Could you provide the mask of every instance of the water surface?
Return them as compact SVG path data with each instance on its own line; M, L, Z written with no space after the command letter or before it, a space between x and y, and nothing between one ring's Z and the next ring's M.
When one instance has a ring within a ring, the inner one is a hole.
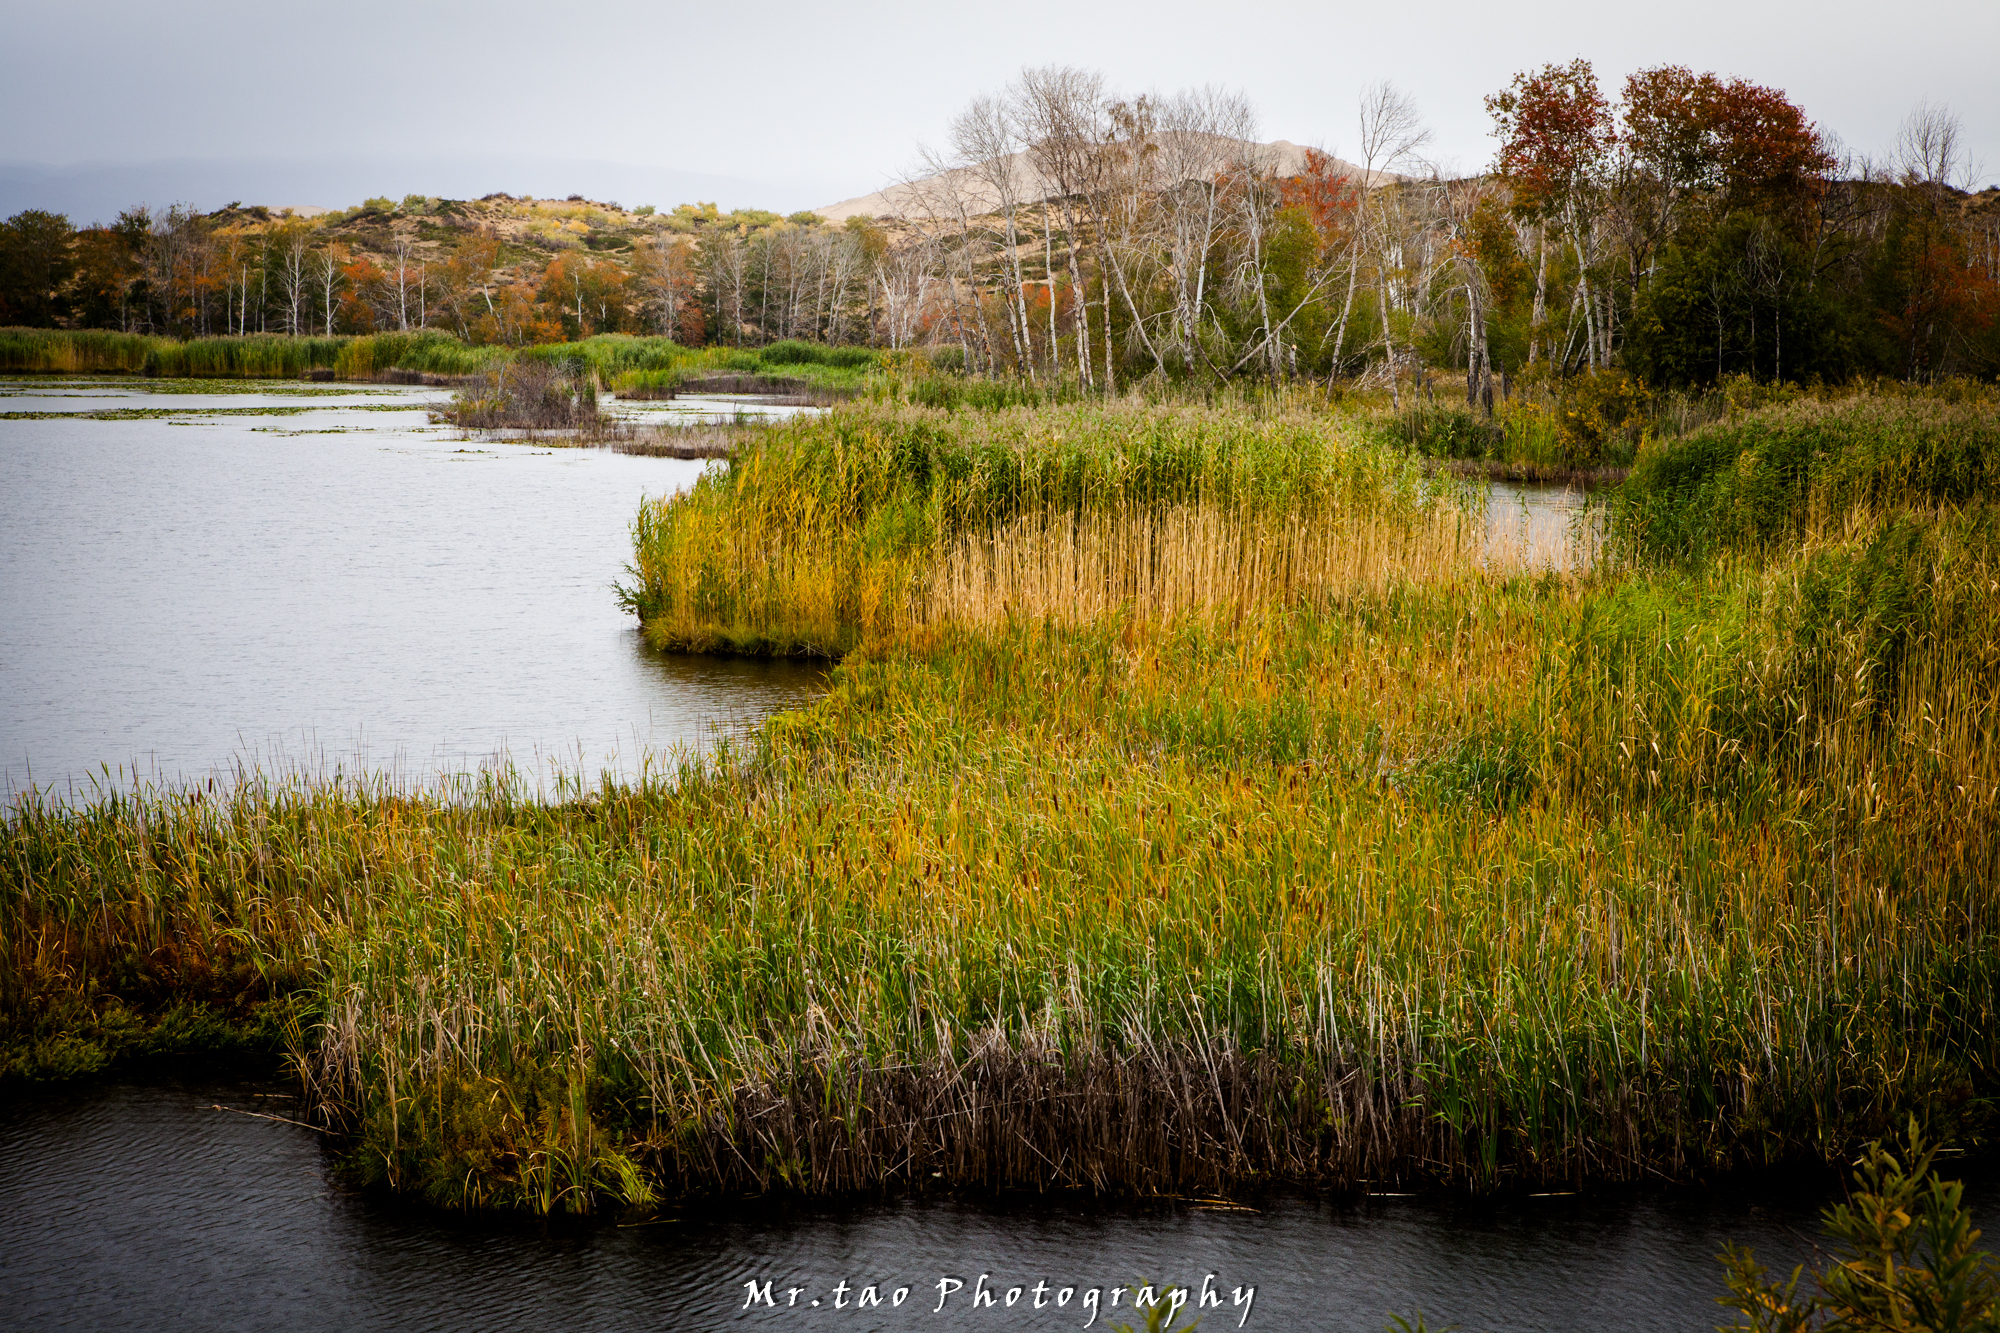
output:
M633 772L651 755L704 740L811 695L823 674L798 664L668 656L649 649L612 592L630 556L629 526L641 499L687 487L708 464L467 438L427 418L442 390L381 388L332 396L279 392L158 395L106 383L17 385L0 409L37 412L168 411L159 418L0 419L0 794L143 777L189 782L251 762L269 768L390 769L415 779L511 763L527 774ZM257 407L301 409L288 416L211 414Z
M1184 1202L1142 1206L1038 1197L897 1199L833 1208L749 1204L690 1206L627 1226L459 1218L342 1185L317 1134L264 1116L293 1114L288 1085L193 1074L148 1082L111 1081L63 1089L0 1110L0 1322L17 1329L402 1329L425 1328L960 1330L1083 1329L1085 1292L1153 1280L1199 1283L1211 1273L1226 1303L1237 1287L1256 1288L1242 1327L1269 1330L1378 1330L1393 1310L1470 1330L1706 1330L1721 1322L1719 1249L1734 1238L1784 1270L1807 1258L1825 1180L1739 1183L1725 1189L1473 1201L1454 1198L1254 1199L1230 1209ZM902 1308L832 1308L842 1280L850 1303L871 1283L886 1302L898 1286L911 1289ZM745 1282L768 1282L780 1307L744 1310ZM1204 1320L1203 1330L1234 1329L1245 1309L1224 1307ZM969 1302L983 1273L1003 1305L974 1309ZM938 1282L965 1282L939 1314ZM1032 1309L1035 1282L1047 1283L1044 1309ZM1068 1307L1053 1304L1062 1286L1074 1288Z

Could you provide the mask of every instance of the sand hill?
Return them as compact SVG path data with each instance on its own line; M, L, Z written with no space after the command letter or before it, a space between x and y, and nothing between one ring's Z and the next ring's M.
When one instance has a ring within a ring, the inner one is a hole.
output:
M961 169L897 183L876 192L811 210L836 224L857 216L903 219L929 215L945 216L955 211L949 199L955 193L962 195L965 209L974 215L992 212L999 206L999 194L994 185L968 169ZM1024 152L1004 158L1017 198L1024 203L1036 203L1053 193ZM1297 175L1306 160L1305 147L1283 140L1250 146L1278 175ZM1197 151L1185 155L1192 160L1204 159L1219 164L1241 149L1237 143L1213 136L1200 136L1205 141L1191 146ZM1360 166L1335 158L1335 166L1359 178L1364 174ZM1373 185L1405 178L1394 173L1375 172L1369 182Z

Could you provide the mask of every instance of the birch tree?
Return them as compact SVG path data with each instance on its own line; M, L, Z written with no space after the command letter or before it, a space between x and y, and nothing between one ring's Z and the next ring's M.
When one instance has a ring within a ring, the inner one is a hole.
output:
M1393 403L1400 407L1395 341L1392 321L1391 274L1398 265L1397 239L1380 215L1391 201L1380 194L1378 173L1389 174L1408 164L1431 138L1412 99L1385 81L1370 86L1362 95L1359 117L1359 147L1363 177L1363 193L1357 216L1359 243L1365 252L1371 239L1375 242L1374 262L1383 344ZM1342 338L1352 303L1354 285L1351 279L1342 317Z
M304 311L310 288L312 255L309 232L304 224L289 220L280 227L276 246L280 291L286 307L286 333L298 337L304 330Z
M314 254L312 260L313 277L319 289L324 319L324 336L332 336L336 307L335 297L342 274L342 267L347 257L346 247L336 242L330 242Z
M1009 274L1008 311L1017 367L1026 378L1035 378L1020 250L1018 218L1022 202L1022 174L1017 130L1003 102L989 96L979 96L949 124L948 139L960 169L985 186L1005 230L1002 261Z

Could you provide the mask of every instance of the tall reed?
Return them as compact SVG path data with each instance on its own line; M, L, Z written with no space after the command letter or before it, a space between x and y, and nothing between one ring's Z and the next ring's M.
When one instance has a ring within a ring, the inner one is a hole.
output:
M8 330L0 330L0 371L63 374L132 373L175 378L300 378L315 370L331 371L341 379L368 380L389 369L440 375L467 375L511 354L506 349L470 347L450 335L434 331L327 337L260 335L175 339L82 330Z
M635 597L670 624L785 643L849 639L829 695L710 758L537 802L500 780L435 794L340 781L20 804L5 824L0 1043L18 1077L164 1022L172 1004L282 1037L358 1172L451 1204L570 1208L691 1191L1010 1185L1140 1192L1401 1180L1491 1185L1684 1175L1745 1161L1832 1157L1919 1112L1937 1131L1982 1140L1999 1066L2000 545L1981 505L1877 502L1790 540L1686 562L1533 573L1491 566L1406 462L1324 425L1197 409L1056 409L984 417L858 407L776 431L688 500L641 516Z
M1348 533L1368 529L1374 541L1465 542L1470 531L1463 496L1430 488L1408 461L1352 436L1331 418L1299 415L1259 419L1224 411L1118 406L999 412L965 418L909 406L858 405L776 430L688 492L648 505L635 524L636 558L623 597L662 647L840 655L862 642L951 614L973 596L990 607L1103 606L1131 597L1191 598L1206 605L1247 593L1223 586L1242 575L1304 586L1354 557ZM1251 565L1207 558L1199 587L1189 584L1192 525L1243 533ZM1031 579L1041 591L1012 587L1016 578Z
M71 374L104 373L136 373L144 369L148 356L159 348L172 345L172 340L147 336L103 331L77 331L21 328L0 328L0 371L12 373Z

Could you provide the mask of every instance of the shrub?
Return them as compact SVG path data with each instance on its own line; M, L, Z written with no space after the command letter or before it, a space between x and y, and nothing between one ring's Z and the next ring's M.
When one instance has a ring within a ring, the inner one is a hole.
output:
M578 359L558 360L522 356L482 374L477 383L458 393L444 415L458 426L477 429L572 429L592 424L599 418L594 383Z
M1863 508L1930 503L1958 504L1993 498L2000 487L2000 414L1983 404L1871 397L1828 403L1808 400L1769 407L1735 420L1712 424L1671 445L1643 453L1613 506L1613 534L1634 556L1698 560L1714 550L1758 546L1801 534L1814 524L1831 526Z
M1770 1278L1749 1249L1729 1246L1723 1256L1731 1295L1718 1302L1744 1316L1732 1329L1745 1333L1858 1333L1862 1330L1907 1330L1911 1333L1978 1333L2000 1327L2000 1264L1976 1248L1981 1233L1972 1227L1961 1183L1940 1180L1935 1169L1936 1145L1926 1146L1913 1117L1899 1152L1872 1143L1856 1165L1853 1199L1824 1212L1823 1233L1844 1250L1834 1263L1812 1274L1810 1290L1800 1293L1803 1265L1783 1281Z

